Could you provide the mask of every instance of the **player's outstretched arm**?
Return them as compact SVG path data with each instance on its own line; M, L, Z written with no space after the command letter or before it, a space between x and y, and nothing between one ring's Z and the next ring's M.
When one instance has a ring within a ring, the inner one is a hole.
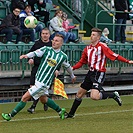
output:
M72 80L72 82L73 84L76 80L76 78L74 74L72 69L73 69L68 62L63 62L63 64L67 71L70 75Z
M76 80L76 77L73 73L72 67L71 66L66 69L69 74L70 74L72 81L73 84Z
M22 55L21 54L20 59L27 58L29 57L26 55Z
M72 79L72 83L75 83L76 79L76 77L75 75Z
M76 81L76 77L75 75L72 79L72 83L74 83ZM73 67L70 68L73 70Z

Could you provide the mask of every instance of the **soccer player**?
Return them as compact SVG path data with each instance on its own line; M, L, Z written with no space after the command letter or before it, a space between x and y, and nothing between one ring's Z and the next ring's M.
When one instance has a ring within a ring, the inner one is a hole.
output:
M41 64L40 64L37 72L35 81L35 85L28 89L28 91L23 95L21 100L12 111L12 112L8 114L2 113L3 120L4 119L8 121L12 119L15 115L25 107L27 101L32 97L35 99L37 99L39 98L42 103L45 104L45 103L50 107L56 111L59 115L61 119L64 119L65 115L65 108L62 108L62 109L51 99L47 97L48 93L48 88L49 88L54 77L54 74L57 69L62 65L64 66L70 75L72 79L72 83L73 82L77 79L76 78L73 73L70 65L68 62L68 58L66 54L60 50L63 43L63 36L59 34L57 34L54 38L52 42L52 47L47 47L45 46L33 52L31 52L25 55L21 55L20 58L20 59L27 58L31 58L35 56L42 57Z
M77 64L72 67L73 70L80 68L84 64L88 64L89 68L89 70L83 82L81 83L80 88L77 93L74 101L69 113L67 113L65 117L67 118L71 118L75 116L74 115L78 107L81 103L82 102L82 98L86 93L87 91L91 90L90 94L90 98L94 100L101 100L111 98L113 98L118 104L120 106L122 105L122 101L117 91L113 92L105 92L102 86L105 77L106 67L105 69L106 63L106 58L108 58L111 60L117 60L131 64L133 64L133 61L130 61L117 54L112 51L111 50L106 44L99 41L102 33L102 30L97 28L92 28L91 37L91 44L87 46L86 47L83 51L81 58Z
M41 38L37 41L35 43L29 51L30 52L32 52L44 46L47 46L52 47L52 42L53 41L49 40L50 36L50 32L48 28L44 28L43 30L42 28L41 34ZM34 65L32 68L30 79L30 87L32 87L35 83L35 76L39 66L41 62L41 58L37 57L34 57L34 59L30 58L28 62L30 62L28 63L32 65L33 63ZM36 99L33 99L33 103L30 108L27 109L28 112L31 113L35 112L35 109L37 104L39 100L40 99L34 100ZM48 107L45 103L44 105L44 111L47 111L48 109Z

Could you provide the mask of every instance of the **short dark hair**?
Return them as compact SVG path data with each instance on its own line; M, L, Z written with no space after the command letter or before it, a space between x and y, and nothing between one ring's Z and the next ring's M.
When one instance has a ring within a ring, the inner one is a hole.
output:
M95 27L91 29L91 32L97 32L99 35L100 37L102 34L102 30L98 28Z
M50 35L50 30L46 27L42 29L40 33L40 37L42 33L42 31L48 31Z
M50 32L50 30L46 27L42 29L43 30L41 31L46 30Z
M17 9L22 10L18 7L14 7L16 8L13 8L13 10Z

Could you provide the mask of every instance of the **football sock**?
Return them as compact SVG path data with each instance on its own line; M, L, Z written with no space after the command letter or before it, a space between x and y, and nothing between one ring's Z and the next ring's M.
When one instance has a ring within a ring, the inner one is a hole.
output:
M35 108L39 100L40 99L35 100L34 98L33 101L32 107L34 107Z
M57 112L60 112L61 110L61 108L51 99L49 97L46 103L47 105L48 106L53 109Z
M74 115L79 105L81 104L82 100L83 99L79 98L76 97L71 108L71 109L69 113L70 115Z
M20 101L12 111L10 114L11 114L11 117L13 117L20 111L25 107L26 103L27 102Z
M100 99L103 99L114 98L115 94L114 96L114 93L110 93L112 92L108 93L110 92L100 92Z

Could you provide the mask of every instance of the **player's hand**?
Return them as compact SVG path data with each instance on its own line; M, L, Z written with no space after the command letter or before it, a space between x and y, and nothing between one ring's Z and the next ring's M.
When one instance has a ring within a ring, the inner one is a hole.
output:
M28 63L31 65L34 64L34 60L33 59L29 59Z
M72 82L73 84L76 80L76 77L75 75L73 79L72 77Z
M27 58L29 57L26 55L22 55L21 54L20 59Z
M129 64L133 64L133 60L131 60L130 59Z
M55 72L55 77L58 77L59 73L59 71L57 69Z

